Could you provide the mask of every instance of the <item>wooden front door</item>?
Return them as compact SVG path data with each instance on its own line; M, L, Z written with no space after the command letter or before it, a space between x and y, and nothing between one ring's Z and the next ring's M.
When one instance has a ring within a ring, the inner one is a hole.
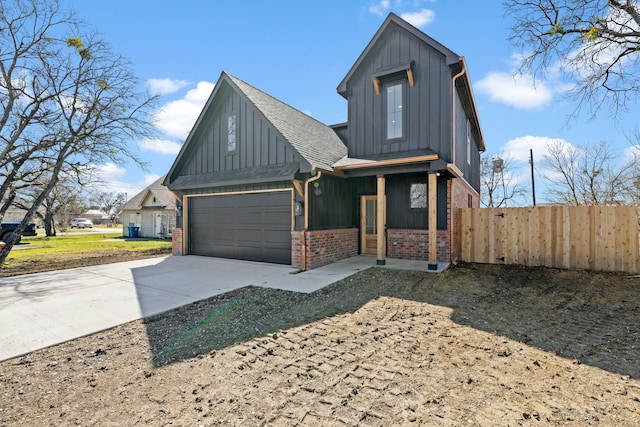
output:
M361 234L361 254L377 254L377 196L361 196L361 226L360 230Z

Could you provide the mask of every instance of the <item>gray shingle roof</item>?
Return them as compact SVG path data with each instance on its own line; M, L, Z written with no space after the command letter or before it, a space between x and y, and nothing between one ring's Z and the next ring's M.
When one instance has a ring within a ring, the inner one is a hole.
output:
M128 200L126 204L122 206L122 210L139 210L146 196L150 192L156 197L157 205L162 206L166 209L173 209L176 205L176 200L174 195L168 188L163 185L164 175L143 190Z
M285 137L295 150L309 162L313 168L332 170L333 164L347 155L347 149L334 131L328 126L256 88L236 77L224 73L251 102L256 106L281 134Z

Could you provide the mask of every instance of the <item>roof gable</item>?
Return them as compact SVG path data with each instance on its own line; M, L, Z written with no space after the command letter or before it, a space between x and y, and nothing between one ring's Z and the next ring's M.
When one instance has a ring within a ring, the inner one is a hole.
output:
M347 85L352 76L357 73L358 70L363 63L383 40L385 35L394 27L398 27L412 35L439 52L445 56L447 64L457 64L460 57L452 51L423 32L393 13L390 13L348 72L339 85L338 84L337 90L343 97L347 98Z
M215 108L217 98L222 96L221 91L223 86L228 86L253 106L259 114L265 118L282 137L283 141L291 148L300 163L300 168L303 173L315 169L332 170L332 164L346 155L347 149L333 130L326 125L247 83L242 80L223 71L210 96L196 121L164 181L165 185L172 185L175 180L174 173L184 159L191 143L195 139L199 128L207 125L209 110Z
M318 169L332 170L332 165L347 154L347 149L334 131L328 126L308 115L292 107L264 92L231 75L224 73L236 86L274 126L303 158L310 164L313 169Z
M174 209L176 205L175 201L176 201L175 197L169 189L162 184L166 176L163 176L151 184L143 190L131 198L122 208L122 210L138 210L145 206L156 206L161 207L164 209ZM153 197L157 200L153 203Z
M454 52L393 13L390 13L367 45L354 64L340 83L337 88L338 93L347 99L351 96L350 92L354 79L361 78L360 73L377 55L392 33L399 31L410 35L442 56L445 65L459 95L466 113L469 118L475 136L477 148L482 152L486 149L472 89L468 70L463 57ZM402 58L400 63L388 65L374 72L370 77L376 77L402 70L408 69L416 58Z

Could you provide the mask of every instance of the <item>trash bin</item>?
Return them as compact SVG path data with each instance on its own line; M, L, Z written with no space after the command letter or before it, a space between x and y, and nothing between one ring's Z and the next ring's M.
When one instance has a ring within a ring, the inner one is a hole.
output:
M128 226L128 237L131 238L137 238L138 236L139 231L139 227L135 226Z

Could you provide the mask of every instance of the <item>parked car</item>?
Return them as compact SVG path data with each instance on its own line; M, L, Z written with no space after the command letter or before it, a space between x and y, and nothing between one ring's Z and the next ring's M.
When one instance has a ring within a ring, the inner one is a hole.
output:
M0 226L0 238L3 242L7 242L10 236L19 225L19 223L2 223ZM18 243L22 236L36 236L37 234L36 227L36 223L29 223L25 228L22 233L21 237L15 242Z
M81 229L90 228L90 230L93 226L93 222L91 220L84 218L75 218L71 220L71 228L76 228Z

